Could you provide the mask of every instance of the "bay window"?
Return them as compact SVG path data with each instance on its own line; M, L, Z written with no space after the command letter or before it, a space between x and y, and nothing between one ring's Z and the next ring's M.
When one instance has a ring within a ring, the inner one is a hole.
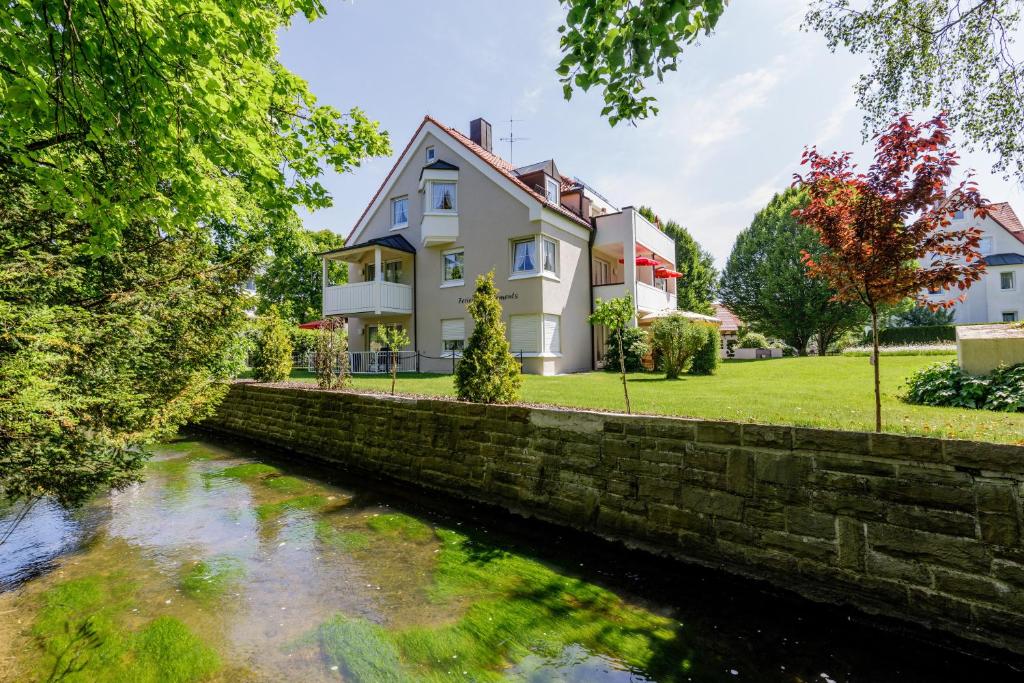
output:
M542 238L543 254L543 270L557 275L557 246L554 240L545 237Z
M536 271L536 241L534 237L513 242L513 273L531 273Z
M560 354L560 316L552 314L527 314L523 315L512 315L509 319L509 336L511 352L515 355L521 353L525 355L555 356Z
M456 187L456 183L452 182L435 181L430 183L429 206L429 211L442 212L454 212L457 210Z

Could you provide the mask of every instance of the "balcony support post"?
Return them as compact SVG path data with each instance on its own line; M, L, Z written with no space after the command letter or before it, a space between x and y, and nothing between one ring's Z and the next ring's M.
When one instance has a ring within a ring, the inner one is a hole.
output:
M382 307L381 304L383 275L382 270L382 258L380 246L375 246L374 253L374 259L375 267L374 272L375 276L374 297L375 314L381 314Z
M329 286L328 277L328 262L326 257L322 257L322 318L326 318L326 294Z

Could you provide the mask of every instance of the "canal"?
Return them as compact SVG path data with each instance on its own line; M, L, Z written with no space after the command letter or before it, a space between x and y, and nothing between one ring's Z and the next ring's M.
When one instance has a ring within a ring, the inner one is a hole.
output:
M922 630L893 632L849 611L818 605L713 571L689 567L491 511L349 478L329 482L320 470L287 464L278 454L247 444L189 436L159 448L143 483L100 498L73 514L43 502L33 507L0 551L0 681L491 681L625 682L662 681L908 682L1020 680L1016 662L960 653L928 643L932 635ZM0 531L20 510L0 507Z

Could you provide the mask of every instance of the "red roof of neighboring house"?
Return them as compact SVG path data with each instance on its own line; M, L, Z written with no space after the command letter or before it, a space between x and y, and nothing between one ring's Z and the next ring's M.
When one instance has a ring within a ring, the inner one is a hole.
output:
M567 217L588 228L592 227L588 221L562 206L548 201L546 197L522 182L515 173L515 167L509 162L493 152L485 149L474 142L467 136L453 127L448 126L427 114L420 125L411 137L378 189L360 216L349 235L350 241L356 228L366 215L396 170L420 131L427 122L433 123L489 165L536 199Z
M737 332L744 323L727 307L718 303L714 303L715 317L721 320L722 324L720 328L720 332Z
M315 321L312 321L300 324L297 326L301 329L319 329L328 321L324 320L319 320Z
M1008 202L994 203L990 208L990 216L994 220L1020 241L1024 244L1024 225L1014 211Z

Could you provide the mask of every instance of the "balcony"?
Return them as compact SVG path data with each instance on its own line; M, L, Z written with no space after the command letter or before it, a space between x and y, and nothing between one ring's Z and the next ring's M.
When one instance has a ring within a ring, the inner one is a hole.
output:
M413 309L412 286L382 281L371 281L331 286L324 289L323 310L324 315L338 315L355 316L371 314L411 314Z
M641 282L636 282L636 304L638 312L642 315L667 309L675 309L677 305L676 295L645 283Z
M458 215L454 213L437 213L425 213L422 218L421 225L421 245L425 247L436 246L454 243L459 238L459 228Z

